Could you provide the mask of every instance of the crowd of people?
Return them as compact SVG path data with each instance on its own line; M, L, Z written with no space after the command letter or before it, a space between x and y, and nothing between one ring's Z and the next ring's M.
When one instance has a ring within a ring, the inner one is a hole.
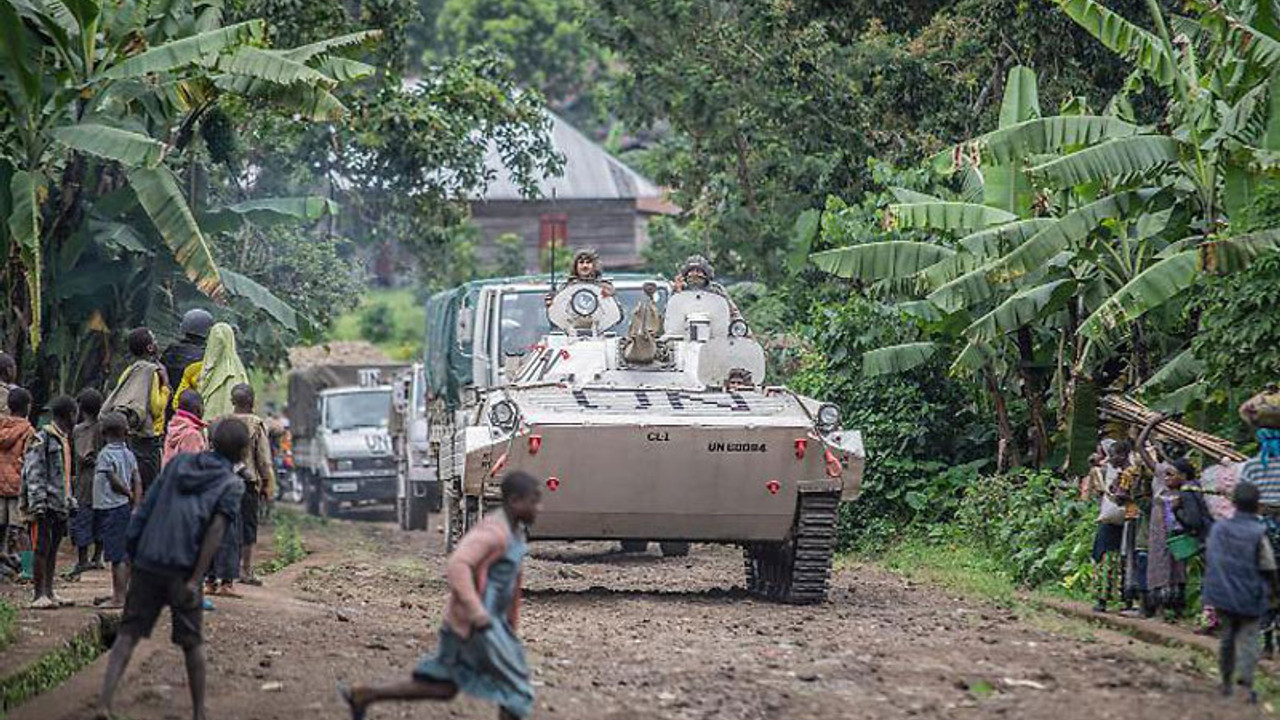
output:
M183 316L180 340L161 353L151 330L137 327L126 338L131 361L105 395L96 388L84 388L74 397L59 394L38 413L30 391L22 387L14 358L0 352L0 573L16 579L24 572L20 549L29 545L30 609L47 610L73 605L58 594L58 584L78 581L85 572L110 569L111 593L92 600L98 607L124 610L103 690L104 714L136 641L150 634L162 608L172 608L174 641L185 653L196 717L203 716L204 663L201 614L213 605L208 596L239 597L235 583L258 584L252 561L262 503L274 497L275 476L269 424L255 413L255 394L237 351L234 330L199 308ZM76 549L76 564L58 576L58 552L68 534ZM44 416L43 428L31 423Z
M1125 616L1160 617L1171 622L1190 613L1187 588L1190 567L1199 566L1202 578L1199 634L1219 635L1223 695L1231 695L1239 685L1255 703L1254 672L1260 651L1274 652L1274 633L1280 600L1280 575L1277 571L1276 547L1280 540L1280 428L1257 427L1259 454L1240 463L1218 462L1198 471L1185 445L1171 440L1152 442L1152 436L1169 417L1159 414L1132 437L1107 438L1100 442L1081 490L1100 502L1093 549L1095 612L1104 613L1116 608ZM1257 425L1257 404L1272 401L1262 393L1241 407L1241 416Z

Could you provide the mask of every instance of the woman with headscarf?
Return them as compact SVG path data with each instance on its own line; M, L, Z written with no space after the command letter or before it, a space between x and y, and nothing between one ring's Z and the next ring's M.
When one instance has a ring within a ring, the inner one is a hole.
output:
M211 328L202 360L188 365L174 398L181 398L184 389L195 389L204 400L203 420L209 421L232 413L231 391L236 385L249 382L247 373L237 353L234 332L229 324L217 323Z

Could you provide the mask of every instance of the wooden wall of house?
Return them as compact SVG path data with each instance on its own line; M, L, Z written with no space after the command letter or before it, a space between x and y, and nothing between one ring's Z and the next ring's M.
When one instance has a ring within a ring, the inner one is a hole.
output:
M638 267L642 262L639 251L648 238L644 231L647 216L637 211L634 200L564 200L556 201L475 201L471 203L472 221L483 233L479 251L482 260L489 260L493 256L495 238L507 233L516 233L524 239L527 271L538 272L539 244L543 232L542 221L544 216L561 215L567 219L567 248L592 247L598 251L606 267L614 270ZM568 257L558 263L557 273L567 267Z

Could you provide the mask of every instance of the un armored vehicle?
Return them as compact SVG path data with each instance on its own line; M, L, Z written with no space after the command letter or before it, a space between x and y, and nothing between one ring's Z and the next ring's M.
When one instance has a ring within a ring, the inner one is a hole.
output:
M518 469L531 473L545 484L543 508L531 539L697 542L739 544L744 550L747 585L752 592L780 601L802 603L824 600L834 551L838 503L856 498L865 461L860 433L841 428L838 408L765 383L765 353L726 297L712 288L672 293L660 315L637 328L635 322L656 316L657 298L640 299L651 307L627 306L598 283L578 282L562 287L544 308L552 330L537 341L499 381L475 389L455 413L450 445L444 445L439 459L448 535L453 542L497 501L497 483L505 472ZM633 323L625 332L615 332L627 319Z
M293 435L295 468L307 511L312 514L337 515L343 506L392 503L396 501L397 471L389 425L392 402L392 380L403 366L367 365L318 365L293 371L289 376L287 413Z

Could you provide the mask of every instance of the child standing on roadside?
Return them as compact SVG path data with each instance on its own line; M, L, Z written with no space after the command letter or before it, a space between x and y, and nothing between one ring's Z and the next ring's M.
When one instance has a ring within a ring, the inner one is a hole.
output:
M54 398L49 407L54 420L37 434L29 446L24 458L22 474L23 485L20 505L30 520L34 549L32 609L44 609L73 604L60 598L53 591L58 548L66 533L68 516L75 502L71 486L71 437L77 414L76 401L65 395Z
M130 522L126 537L126 550L133 565L123 614L104 677L97 718L110 719L114 692L140 639L149 637L162 610L169 606L172 617L172 641L183 649L195 720L206 718L205 703L206 661L203 642L201 582L239 504L244 485L232 468L243 459L249 436L243 423L230 419L219 422L212 432L212 452L180 455L165 467Z
M77 550L77 565L70 571L69 578L74 579L86 570L102 568L103 548L101 538L94 534L94 509L93 496L94 474L98 454L103 444L99 418L103 397L99 391L91 388L82 391L76 396L80 420L73 430L72 436L73 458L73 488L77 506L71 515L70 536ZM91 545L94 549L92 562L89 555Z
M19 509L19 497L22 486L22 473L23 459L28 445L36 433L28 420L31 398L25 389L13 388L6 391L7 415L0 416L0 561L16 575L21 566L12 555L13 548L12 539L24 524Z
M436 654L421 659L410 680L384 686L339 686L339 693L347 705L353 720L362 720L370 704L390 700L451 700L459 691L499 704L501 720L526 717L532 712L534 693L522 644L516 636L520 590L521 566L526 550L525 528L536 520L542 496L537 479L519 470L505 475L501 484L503 510L489 515L463 537L447 564L446 575L450 590Z
M110 597L97 599L94 603L111 608L120 608L124 606L128 575L126 544L126 534L134 506L138 505L141 495L141 481L137 460L127 444L128 422L123 415L114 412L106 414L102 421L102 434L106 444L98 455L93 480L94 533L103 541L106 560L110 563L112 576L112 593Z
M1247 690L1250 703L1257 703L1257 695L1253 688L1254 671L1258 656L1258 634L1261 618L1280 596L1276 560L1264 526L1258 518L1259 494L1257 487L1243 481L1235 488L1233 499L1237 512L1232 518L1215 523L1208 538L1202 595L1205 603L1215 607L1222 627L1219 656L1223 696L1230 696L1234 689L1233 680Z

